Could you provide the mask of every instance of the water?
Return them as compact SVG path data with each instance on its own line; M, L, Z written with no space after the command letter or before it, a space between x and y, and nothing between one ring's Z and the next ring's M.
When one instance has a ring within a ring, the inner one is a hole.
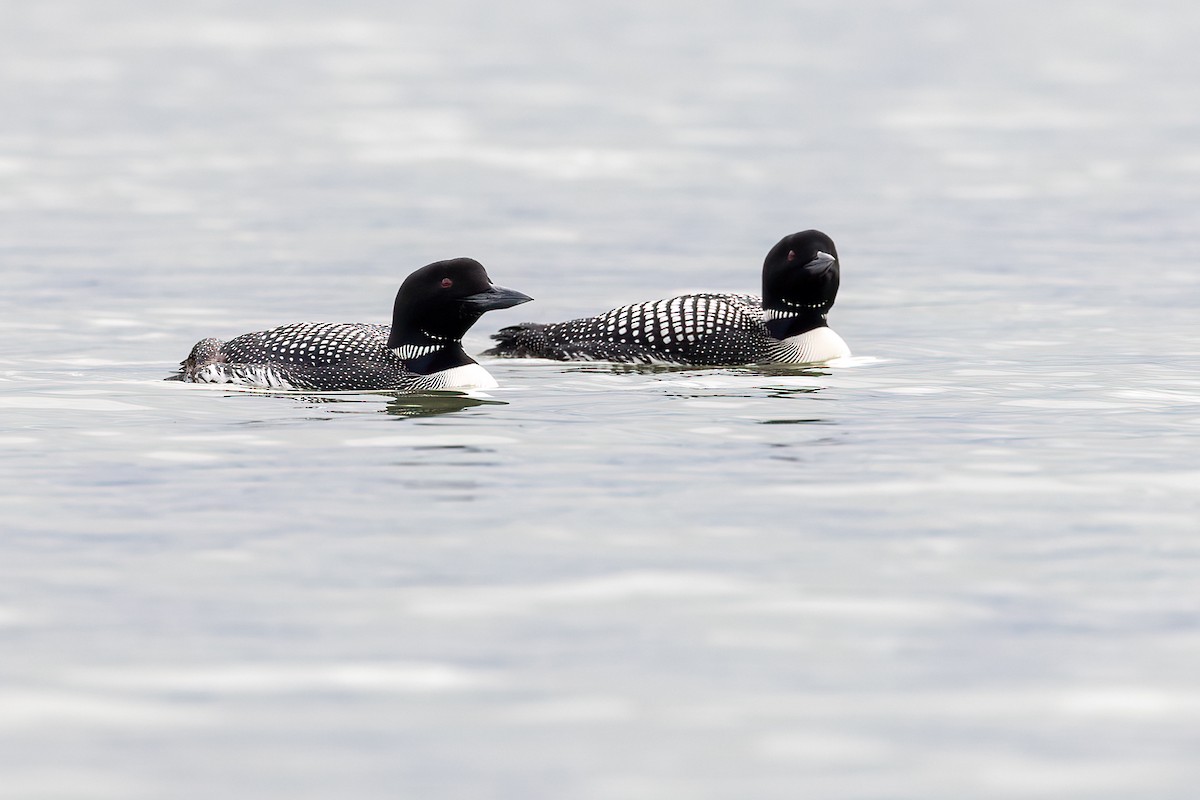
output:
M994 9L947 3L610 3L589 10L556 4L273 3L7 0L0 10L0 668L0 795L16 798L729 798L1192 797L1200 722L1200 338L1196 238L1200 193L1200 14L1190 3L1017 3ZM696 370L489 362L502 388L476 397L276 396L162 382L195 341L299 320L386 321L398 281L427 261L468 254L538 302L485 317L466 342L477 353L500 324L559 319L690 289L755 290L762 256L781 235L812 226L831 233L843 258L843 291L831 320L859 357L842 368Z

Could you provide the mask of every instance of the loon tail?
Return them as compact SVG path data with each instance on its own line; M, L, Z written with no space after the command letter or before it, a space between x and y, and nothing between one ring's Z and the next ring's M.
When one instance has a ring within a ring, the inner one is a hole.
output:
M500 329L497 333L492 334L491 338L498 343L483 355L518 358L529 358L550 357L547 352L548 342L544 332L546 324L526 322Z

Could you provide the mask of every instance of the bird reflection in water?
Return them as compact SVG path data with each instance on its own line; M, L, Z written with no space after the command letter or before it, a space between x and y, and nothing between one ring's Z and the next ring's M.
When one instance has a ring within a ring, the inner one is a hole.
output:
M494 405L508 405L503 401L447 391L416 394L402 394L389 401L385 410L387 414L402 417L426 417L452 413L479 406Z
M503 401L452 391L433 391L417 393L386 393L378 392L337 395L333 394L300 394L289 392L250 390L254 393L287 398L308 404L325 406L324 411L332 413L362 413L373 409L367 406L376 406L381 399L389 397L385 407L378 412L400 417L428 417L453 413L480 406L509 405Z

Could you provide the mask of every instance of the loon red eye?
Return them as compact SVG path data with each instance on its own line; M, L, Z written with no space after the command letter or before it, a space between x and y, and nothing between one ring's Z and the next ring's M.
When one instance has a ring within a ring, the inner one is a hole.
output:
M791 262L795 260L796 255L794 250L789 250L787 257L787 261Z
M447 277L441 280L440 284L442 288L449 288L453 285L453 281Z

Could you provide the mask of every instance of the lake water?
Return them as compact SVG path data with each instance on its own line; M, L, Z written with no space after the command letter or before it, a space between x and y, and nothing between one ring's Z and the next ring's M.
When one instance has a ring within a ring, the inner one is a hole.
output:
M572 798L1193 798L1200 769L1200 275L1200 11L1194 3L713 2L609 3L583 9L559 3L199 2L4 0L0 25L0 793L6 798ZM538 302L485 316L466 341L474 353L505 323L563 319L690 289L756 291L763 254L782 235L812 226L832 234L842 255L842 293L830 319L857 354L848 366L820 369L661 369L503 361L487 363L502 388L472 397L277 396L162 381L196 340L305 320L388 322L395 288L414 267L465 254Z

